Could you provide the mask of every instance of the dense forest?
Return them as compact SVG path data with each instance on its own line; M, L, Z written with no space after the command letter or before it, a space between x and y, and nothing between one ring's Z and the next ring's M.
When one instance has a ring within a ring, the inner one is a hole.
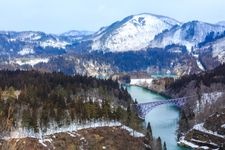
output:
M58 126L60 126L72 123L70 122L84 123L88 121L101 121L99 120L110 121L114 120L122 122L126 125L136 129L141 128L141 122L135 112L131 111L130 104L133 102L128 92L117 83L111 80L104 80L91 77L75 75L77 76L67 76L61 73L42 73L34 71L0 71L0 131L11 131L18 128L28 128L38 132L39 129L45 130L51 122L56 122Z
M170 69L175 66L171 66L171 63L178 64L176 63L180 63L182 64L186 62L182 60L187 60L191 57L187 55L187 51L185 47L177 45L169 45L171 46L167 46L165 49L155 48L150 48L146 50L138 51L131 51L120 53L121 52L116 53L108 52L106 53L98 51L96 52L92 52L91 56L92 55L95 55L97 59L103 60L111 64L114 66L118 67L120 71L124 71L129 72L139 70L145 70L149 67L155 68L153 67L157 66L159 70L166 69ZM180 53L173 52L173 49L178 49L182 52ZM180 56L181 57L182 57L181 61L179 61Z

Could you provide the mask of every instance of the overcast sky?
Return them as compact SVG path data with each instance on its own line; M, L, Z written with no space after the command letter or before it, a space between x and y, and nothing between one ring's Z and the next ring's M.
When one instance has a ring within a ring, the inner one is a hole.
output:
M97 31L101 26L106 26L129 15L143 13L152 13L171 17L178 20L178 21L185 22L192 20L199 20L211 23L215 23L222 20L225 20L225 0L0 0L0 30L14 30L18 31L27 30L44 31L50 33L61 33L70 30L84 30Z

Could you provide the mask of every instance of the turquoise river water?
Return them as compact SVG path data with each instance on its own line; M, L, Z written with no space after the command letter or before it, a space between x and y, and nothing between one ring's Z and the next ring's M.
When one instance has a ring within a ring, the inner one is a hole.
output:
M148 121L149 123L150 121L154 137L161 137L162 142L166 141L167 149L170 150L182 150L184 149L178 146L177 145L177 140L176 131L178 127L179 113L179 109L172 105L163 105L155 108L147 114L146 118L145 119L146 125ZM136 86L127 86L127 91L131 94L132 98L137 100L139 104L140 103L155 101L160 100L165 100L165 98L148 90L147 89Z

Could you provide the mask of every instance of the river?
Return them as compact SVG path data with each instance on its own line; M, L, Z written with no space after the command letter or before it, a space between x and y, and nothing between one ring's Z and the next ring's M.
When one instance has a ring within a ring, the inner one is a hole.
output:
M176 141L177 136L176 135L176 131L178 127L179 113L179 109L174 106L170 105L163 105L155 108L147 114L145 120L147 125L147 122L150 122L152 128L153 136L157 137L161 136L162 144L165 140L167 147L168 150L183 150L183 148L177 146ZM139 104L140 103L155 101L160 100L165 100L165 98L148 90L147 89L136 86L128 86L127 89L130 94L131 94L132 98L137 100Z

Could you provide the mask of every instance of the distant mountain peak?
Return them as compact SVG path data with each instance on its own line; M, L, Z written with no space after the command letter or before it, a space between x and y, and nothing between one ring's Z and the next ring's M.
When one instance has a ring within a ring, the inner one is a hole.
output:
M62 36L70 36L75 37L80 36L84 36L93 34L95 32L90 31L82 30L84 31L74 30L70 30L70 31L60 34Z
M156 14L150 13L139 13L141 14L134 15L132 15L137 17L140 16L151 16L162 19L162 20L167 21L165 22L172 24L170 25L178 24L182 24L182 23L173 18L166 16Z
M219 25L224 26L225 26L225 20L223 21L221 21L215 24Z
M141 13L143 14L132 15L127 17L120 21L118 21L114 23L107 27L102 28L97 32L94 34L92 40L93 40L92 49L93 50L103 50L117 52L133 50L139 50L146 47L150 41L154 39L155 36L163 31L163 30L168 29L175 25L180 24L180 22L179 22L174 19L168 17L157 15L145 13Z

